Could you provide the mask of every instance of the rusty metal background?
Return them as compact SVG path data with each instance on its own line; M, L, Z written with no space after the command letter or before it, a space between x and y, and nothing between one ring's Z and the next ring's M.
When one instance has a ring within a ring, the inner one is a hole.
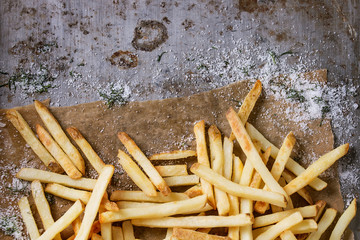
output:
M359 87L360 47L359 37L360 31L360 1L356 0L343 1L337 0L308 0L304 1L286 0L277 1L267 0L232 0L216 1L212 0L178 1L134 1L38 0L1 0L0 19L0 77L1 83L6 83L10 76L18 72L27 71L54 79L54 88L50 88L47 93L28 94L18 87L16 90L5 87L0 88L1 107L7 108L31 103L35 99L51 98L53 105L64 106L93 101L101 99L100 92L115 82L124 87L128 100L149 100L188 95L222 86L237 80L255 75L248 74L255 67L259 69L264 65L257 55L265 54L270 49L279 53L291 50L297 53L286 59L287 62L279 67L279 72L286 72L288 66L305 65L307 70L325 68L329 70L329 86L346 85L349 81ZM348 134L343 135L344 123L335 119L333 124L337 145L344 142L352 142L351 153L339 163L339 171L348 171L347 166L356 166L353 171L360 173L360 142L359 125ZM341 183L344 196L352 195L359 197L360 186L342 179ZM356 235L356 239L360 239L359 231L360 219L359 213L351 225ZM240 55L245 60L244 67L236 72L232 66ZM352 102L359 102L359 95L350 97ZM358 107L352 114L358 119L360 115ZM211 69L208 64L219 64Z

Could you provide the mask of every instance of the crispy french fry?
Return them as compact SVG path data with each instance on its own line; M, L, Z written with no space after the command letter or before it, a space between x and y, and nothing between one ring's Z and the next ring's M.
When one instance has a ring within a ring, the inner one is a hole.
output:
M231 240L231 238L227 237L212 235L206 233L198 232L193 230L187 229L178 228L174 228L173 231L172 235L178 239L181 240Z
M304 219L305 218L310 218L316 216L317 212L317 208L316 205L312 205L308 206L297 208L290 210L265 215L257 217L254 219L253 228L257 228L273 224L278 222L296 212L300 212Z
M230 138L224 137L223 144L224 160L223 173L224 177L230 180L231 180L233 169L233 142L228 139Z
M287 207L283 209L285 210L290 210L294 208L294 207L291 197L289 197L287 206L285 206ZM284 178L282 177L280 177L279 182L280 186L284 187L286 184L286 182ZM271 205L273 212L275 211L273 209L274 205ZM281 210L282 212L282 209Z
M108 195L105 191L105 193L100 204L100 209L101 207L107 211L118 211L119 209L118 205L116 204L118 203L112 202L110 201L108 197Z
M233 166L232 181L236 183L240 183L240 178L241 178L244 167L244 166L242 162L238 156L233 155Z
M62 231L68 226L84 211L84 206L79 199L67 210L67 212L61 217L44 232L37 240L46 240L53 239L56 235Z
M204 120L200 121L194 125L194 131L196 138L196 147L198 159L198 162L209 167L210 167L210 163L207 150L207 147L205 135L205 124ZM215 209L216 209L216 205L215 198L212 185L203 179L200 179L201 185L203 192L203 193L207 195L209 204Z
M101 237L102 235L103 240L112 240L112 223L100 223L101 233ZM102 207L100 207L99 212L99 214L103 212L104 212L105 209Z
M313 232L317 230L317 223L312 219L306 219L302 221L289 229L293 234L302 234L309 233ZM253 230L253 234L254 238L258 237L261 234L269 229L274 225L270 226L267 226Z
M23 221L26 227L26 229L29 235L31 240L34 240L39 238L40 236L39 231L36 224L35 220L31 211L30 205L28 200L27 197L23 197L19 200L18 204Z
M83 152L90 163L98 173L99 174L101 173L102 169L105 165L105 164L85 138L83 136L77 128L73 127L70 127L66 129L67 132L80 148L82 152Z
M72 224L75 234L73 235L69 238L66 240L74 240L81 226L81 220L79 216L78 218L75 219ZM100 222L97 219L92 225L89 235L89 239L93 234L94 233L99 233L101 230ZM76 222L76 226L74 226L74 222ZM79 220L80 222L78 222Z
M73 179L68 176L36 169L32 168L22 168L16 175L17 178L29 181L38 180L41 182L46 183L56 183L71 187L87 190L91 190L95 187L96 180L87 178Z
M212 169L217 173L220 175L223 175L224 155L222 143L221 134L217 127L213 124L208 130L210 149L211 156L212 162ZM214 187L214 191L217 209L220 216L225 216L223 215L229 214L228 213L230 209L230 205L228 197L226 193L220 189L216 187Z
M353 218L355 217L356 213L356 197L350 204L340 217L335 226L330 236L329 240L340 240L342 235Z
M13 109L6 111L6 116L7 118L19 132L26 142L31 148L43 163L52 171L57 173L61 173L64 171L61 167L52 156L41 143L22 116L21 115L17 110Z
M169 187L152 164L145 155L131 138L124 132L119 132L118 135L119 140L121 141L128 151L134 158L140 166L141 166L152 182L160 192L164 195L168 195L171 191Z
M77 235L81 225L81 218L80 216L78 217L71 223L74 233L74 235ZM74 237L75 239L75 236Z
M123 231L124 240L135 240L134 232L132 223L129 221L124 221L122 225Z
M320 157L318 160L313 163L303 172L293 180L284 187L284 190L288 193L286 194L290 195L296 192L300 189L304 187L314 180L315 178L327 169L337 160L343 156L347 153L349 148L349 143L342 145Z
M166 236L165 236L164 240L171 240L172 234L173 232L173 228L167 228Z
M100 235L96 233L93 233L91 236L91 240L104 240L104 238Z
M317 223L322 214L326 206L326 202L324 200L320 200L315 203L315 204L317 208L317 213L315 217L314 218L314 219Z
M262 160L254 146L241 121L238 116L232 108L230 108L227 113L226 116L228 120L234 134L245 154L247 156L247 160L250 160L253 166L260 175L267 186L272 191L279 193L283 195L287 198L287 194L284 190L278 183L271 174Z
M183 176L188 175L187 169L187 165L185 164L181 164L183 165L173 165L159 166L155 166L156 169L162 177L179 176Z
M327 229L331 224L335 218L337 213L337 211L336 210L332 208L328 208L325 212L319 223L318 222L318 227L317 231L311 233L306 239L307 240L318 240L322 237L321 236Z
M69 157L74 164L82 174L85 174L85 164L83 159L80 153L79 152L70 141L63 130L58 122L46 106L40 102L35 100L34 102L35 108L44 123L52 136L53 136L55 140Z
M106 165L103 169L98 178L88 203L86 206L84 215L80 229L78 234L75 239L76 240L85 240L88 238L91 228L96 216L99 209L100 204L105 192L108 185L114 172L114 167L111 165Z
M259 141L261 145L261 149L264 151L269 147L271 147L271 157L275 159L278 155L279 149L265 138L254 126L249 123L246 123L246 129L248 133L252 140L253 139ZM291 158L289 158L286 164L286 169L287 169L296 175L300 175L305 169L299 164L294 160ZM319 191L323 190L327 185L327 183L318 178L315 178L309 185L316 190Z
M36 180L31 183L31 185L32 195L41 220L46 231L53 223L54 225L54 220L51 214L51 212L49 204L45 196L45 194L42 186L40 182L41 181ZM61 240L61 238L60 234L58 234L53 238L56 240Z
M192 198L203 194L203 191L201 185L196 185L194 186L193 186L185 191L184 193L190 198Z
M155 154L149 157L149 160L171 160L182 159L190 157L194 157L197 156L196 151L192 150L174 150L174 151Z
M120 165L121 165L128 175L141 190L148 196L156 196L157 194L156 190L153 184L150 180L142 171L134 161L124 152L120 150L118 150L118 156Z
M310 204L314 204L312 198L310 194L306 189L307 188L302 188L298 190L297 193ZM285 169L282 174L283 177L287 183L291 182L294 178L295 180L295 176L287 170Z
M260 188L260 186L262 182L261 175L260 177L259 173L255 172L252 178L251 182L249 186L255 188ZM269 147L261 156L262 159L265 165L266 165L269 159L271 150L271 147Z
M74 202L79 199L80 200L84 203L87 204L90 198L91 194L91 192L80 190L69 188L59 184L53 183L49 183L45 188L45 192L50 193L54 195Z
M205 206L206 200L206 196L202 195L194 198L180 201L159 204L151 207L133 208L121 209L115 212L110 211L100 214L99 218L101 223L121 221L129 219L150 218L156 218L168 216L178 214L182 214L187 213L196 209L201 209Z
M124 238L123 234L122 227L118 226L112 226L112 239L115 240L123 240Z
M256 102L260 95L262 90L262 85L260 80L257 80L252 88L245 98L242 104L238 113L239 117L240 118L242 123L244 124L246 123L249 116L256 103ZM235 140L235 136L232 131L230 136L230 140L232 141Z
M214 171L207 167L198 163L192 164L191 170L193 173L206 180L223 191L235 196L246 198L253 200L262 200L278 206L285 207L286 203L285 197L281 194L273 192L265 191L260 189L256 189L240 185L233 182L214 172Z
M134 191L118 190L111 193L110 200L113 201L118 201L122 200L133 201L157 202L169 202L182 200L189 199L189 197L184 193L179 193L173 192L175 193L170 193L168 196L158 195L154 197L150 197L145 195L146 194L141 191Z
M240 214L232 216L198 216L176 217L169 217L149 219L135 219L131 221L133 225L137 226L141 226L159 228L170 228L174 227L187 228L206 228L225 227L240 226L251 225L253 218L252 214Z
M160 203L146 202L141 202L125 201L118 201L116 203L119 209L131 208L135 208L148 207L155 206L159 204Z
M266 231L259 235L255 240L261 240L274 239L278 236L284 231L291 228L292 227L299 223L303 220L303 218L300 212L296 212L288 216L280 221L276 224L272 226Z
M36 127L36 131L38 135L40 140L45 147L50 152L65 171L68 176L74 179L79 179L82 175L82 174L76 167L70 159L64 152L51 136L41 125L37 124Z
M282 232L280 235L281 240L297 240L297 239L293 233L289 230L285 230L287 231Z
M163 178L169 187L182 186L189 186L199 184L200 179L199 178L198 176L194 175L188 175L184 176L175 176Z

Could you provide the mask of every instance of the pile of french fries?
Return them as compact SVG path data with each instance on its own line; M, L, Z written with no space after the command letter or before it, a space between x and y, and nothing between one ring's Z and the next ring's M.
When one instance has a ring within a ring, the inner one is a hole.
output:
M238 114L231 107L225 115L233 132L226 138L215 125L211 125L206 132L205 122L201 120L195 124L196 150L178 150L146 156L126 132L118 132L118 138L128 152L118 150L118 161L127 174L140 190L136 191L117 190L108 195L107 190L114 172L114 167L103 162L76 127L66 128L67 135L48 108L36 100L35 107L46 128L36 124L37 137L19 112L13 109L7 111L7 117L39 158L50 171L28 168L22 168L15 177L32 182L30 190L44 229L40 230L35 221L27 197L22 197L18 204L30 239L39 240L62 239L61 232L71 224L74 234L67 239L83 240L87 239L104 240L135 239L133 226L168 229L164 239L181 240L203 239L262 240L279 238L283 240L303 239L312 240L319 239L332 223L337 215L336 209L326 208L326 202L322 200L314 203L305 186L309 186L318 191L324 189L328 184L317 177L348 152L349 144L344 144L327 153L305 169L290 157L296 140L292 131L286 136L280 149L268 141L254 126L247 122L249 116L262 90L261 82L257 81L244 100ZM356 199L354 199L338 220L331 234L330 240L340 239L356 212ZM44 193L49 193L61 198L74 202L64 215L55 221ZM184 159L195 156L198 161L189 168L192 174L188 174L187 164L154 166L154 161ZM98 179L85 178L85 162L78 148L98 173ZM310 205L302 207L294 207L291 196L296 192ZM240 146L247 159L241 159L233 153L235 139ZM172 192L171 187L190 186L185 192ZM227 229L221 236L214 234L216 228ZM275 161L269 170L266 165L270 157Z

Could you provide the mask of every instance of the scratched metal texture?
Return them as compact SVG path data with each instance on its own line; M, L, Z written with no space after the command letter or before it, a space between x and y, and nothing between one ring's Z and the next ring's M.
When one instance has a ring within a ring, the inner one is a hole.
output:
M360 2L356 0L343 1L339 0L318 1L314 0L298 1L290 0L274 1L268 0L222 1L206 0L162 1L103 1L69 0L65 1L49 0L1 0L0 19L0 79L3 83L9 75L20 69L36 69L44 64L55 78L56 87L47 93L28 95L22 93L21 89L11 90L5 87L0 88L1 107L7 108L31 103L35 99L51 98L53 106L65 106L92 101L100 100L99 92L116 80L131 90L129 100L148 100L189 95L225 85L236 79L227 76L230 80L221 79L217 72L201 75L192 74L201 67L199 59L209 59L220 56L211 53L212 50L235 49L243 44L248 52L258 53L258 49L276 49L280 53L294 48L298 55L292 60L304 62L309 70L323 68L329 69L329 85L335 86L352 78L359 86L360 46L359 38L360 28ZM336 145L345 142L352 143L350 154L339 162L339 171L349 170L347 166L360 166L359 124L350 134L340 139L336 137ZM142 21L154 22L143 22L150 32L161 30L162 35L157 44L147 46L134 39L135 29ZM355 196L359 197L360 187L351 182L341 181L344 197L350 192L356 192ZM356 239L360 239L359 231L360 219L359 214L352 224ZM343 126L333 122L335 136L340 136ZM354 113L359 120L359 108ZM359 103L359 96L355 96L355 102ZM135 54L135 59L128 59ZM354 171L360 172L358 167Z

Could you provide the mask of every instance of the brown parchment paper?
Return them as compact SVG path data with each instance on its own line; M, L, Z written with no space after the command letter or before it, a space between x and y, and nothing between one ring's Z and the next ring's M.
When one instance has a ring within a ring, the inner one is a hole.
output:
M252 86L254 81L241 81L219 89L187 97L143 102L131 102L123 106L117 106L109 110L103 102L96 102L67 107L52 107L51 111L64 129L70 126L76 126L90 143L106 164L114 164L116 169L109 192L115 189L137 189L121 168L117 162L117 149L125 149L115 135L118 131L124 131L128 133L145 153L149 155L167 150L180 149L195 149L193 126L196 121L204 119L208 125L216 124L225 136L230 134L230 129L226 120L225 114L229 107L239 108L240 104ZM282 100L275 101L273 97L262 94L249 120L269 140L279 147L289 131L293 131L297 139L294 158L307 159L302 163L305 166L333 148L334 140L329 121L325 120L320 124L320 119L305 122L306 128L300 127L298 123L292 121L291 113L287 115L279 114L279 108L292 105ZM32 151L25 143L21 136L5 117L5 110L0 110L1 129L0 154L1 179L2 183L1 192L1 205L2 211L14 210L14 214L19 215L17 208L17 201L23 196L29 196L31 204L30 187L15 192L8 188L13 185L14 174L23 167L34 167L46 170L46 168ZM327 201L329 206L342 212L343 206L336 170L333 166L322 178L328 182L328 187L320 192L312 191L313 200L323 199ZM18 107L19 111L34 130L36 124L43 125L33 106ZM156 229L135 228L136 237L142 239L162 239L165 235L165 231ZM72 202L53 197L51 203L51 208L55 219L59 218L70 206ZM306 78L326 83L326 70L320 70L315 72L304 74ZM95 178L98 176L87 161L87 177ZM34 204L31 205L40 229L42 228ZM72 229L68 229L63 233L63 237L69 236ZM188 163L188 168L194 159L176 161ZM13 239L6 236L0 231L0 239ZM159 165L165 162L154 162ZM169 160L166 164L172 164ZM238 143L235 148L239 148Z

